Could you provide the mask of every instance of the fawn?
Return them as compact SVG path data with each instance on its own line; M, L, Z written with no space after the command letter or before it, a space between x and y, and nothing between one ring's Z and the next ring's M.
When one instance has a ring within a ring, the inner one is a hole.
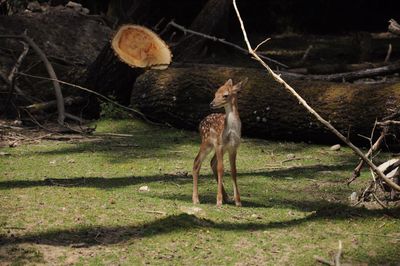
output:
M224 107L226 114L216 113L209 115L201 121L199 128L201 139L201 143L200 150L194 161L193 170L193 190L192 199L194 204L199 204L198 189L198 178L202 162L214 147L215 153L210 164L214 175L218 183L217 202L217 206L221 206L223 202L228 202L229 198L224 188L222 179L224 170L223 165L223 156L225 152L229 152L229 159L234 188L234 199L236 206L241 206L241 202L237 184L236 158L237 150L239 146L241 137L241 122L239 116L237 101L238 93L247 81L247 77L244 80L234 85L231 79L230 79L216 91L214 99L210 104L211 109L215 109Z

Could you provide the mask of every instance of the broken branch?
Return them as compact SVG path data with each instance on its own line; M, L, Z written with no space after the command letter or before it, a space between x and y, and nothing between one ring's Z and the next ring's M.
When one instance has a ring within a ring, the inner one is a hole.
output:
M365 155L367 157L368 157L379 148L381 144L387 133L388 129L387 127L384 127L381 133L381 134L374 144L373 144L369 150ZM349 178L347 182L348 186L351 183L360 176L360 172L364 165L364 161L362 160L361 159L359 163L357 166L354 170L352 177Z
M9 103L12 97L12 94L14 90L17 91L15 88L15 74L18 70L23 60L26 56L29 50L29 46L25 43L23 43L24 48L22 52L18 58L14 66L10 72L9 76L6 78L9 82L9 87L10 87L9 91L9 95L5 105L4 110L6 110Z
M40 48L32 39L28 37L26 33L24 32L23 34L19 35L0 35L0 38L11 38L22 39L26 41L33 49L41 59L43 62L52 81L55 92L57 102L58 116L58 122L61 126L62 125L64 124L65 116L65 112L64 101L61 89L61 87L58 81L57 76L52 65L45 54Z
M362 151L358 148L326 120L319 115L290 85L277 74L260 58L258 54L254 52L248 39L244 24L239 11L237 7L236 0L233 0L233 5L239 21L242 30L243 36L249 52L272 76L278 83L282 84L284 88L290 92L309 113L310 113L321 123L341 140L345 143L363 160L367 163L372 170L376 173L378 177L382 179L391 187L397 191L400 191L400 186L395 183L391 180L386 177L377 167L374 163L365 156Z
M188 33L202 37L216 42L219 42L234 48L245 53L246 54L250 54L247 50L243 48L238 45L234 44L223 39L212 36L195 31L186 28L178 24L173 21L171 21L167 26L168 28L168 25L172 26L180 30L185 34ZM265 56L260 55L260 57L275 64L285 68L288 68L288 66L275 60ZM259 45L269 40L267 39Z
M400 35L400 26L394 19L390 19L389 22L388 31L394 34L399 35Z

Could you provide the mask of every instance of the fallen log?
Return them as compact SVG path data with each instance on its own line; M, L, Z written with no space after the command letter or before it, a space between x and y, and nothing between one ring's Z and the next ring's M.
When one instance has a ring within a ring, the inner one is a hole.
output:
M137 77L143 73L147 68L154 69L166 69L171 62L172 56L168 46L158 35L147 28L135 25L124 25L119 28L113 38L111 44L106 44L94 62L89 67L84 78L84 83L86 87L99 93L106 96L113 95L119 103L125 105L129 104L129 99L132 85ZM92 101L90 108L93 116L99 113L99 106L96 101Z
M287 72L287 73L281 72L288 76L299 79L311 80L330 81L353 81L359 79L379 76L392 74L400 72L400 61L387 65L366 69L341 73L330 74L322 75L307 75Z
M209 104L216 89L230 77L236 81L248 76L250 80L239 97L239 108L242 121L244 135L265 138L275 138L324 142L337 139L321 125L299 105L297 101L260 69L226 67L211 65L200 65L195 67L173 68L163 71L148 71L137 79L132 90L131 104L138 108L149 117L183 128L196 129L199 122L202 118L211 112ZM380 119L398 107L400 100L400 83L368 84L337 83L322 81L298 80L289 77L290 82L316 111L332 123L337 129L353 138L358 134L369 135L376 119Z

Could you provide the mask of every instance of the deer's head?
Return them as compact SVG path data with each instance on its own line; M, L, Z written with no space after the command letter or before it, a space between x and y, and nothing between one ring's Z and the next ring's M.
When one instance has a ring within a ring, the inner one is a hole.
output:
M215 109L220 108L232 103L232 99L237 96L237 95L245 84L247 83L248 78L245 78L245 79L234 85L232 79L229 79L225 84L218 88L218 89L215 94L213 101L210 104L210 108Z

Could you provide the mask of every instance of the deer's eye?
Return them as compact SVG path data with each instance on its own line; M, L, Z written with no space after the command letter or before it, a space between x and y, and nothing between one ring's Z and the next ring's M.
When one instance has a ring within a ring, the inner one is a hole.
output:
M228 96L228 94L224 94L223 97L223 98L227 98Z

